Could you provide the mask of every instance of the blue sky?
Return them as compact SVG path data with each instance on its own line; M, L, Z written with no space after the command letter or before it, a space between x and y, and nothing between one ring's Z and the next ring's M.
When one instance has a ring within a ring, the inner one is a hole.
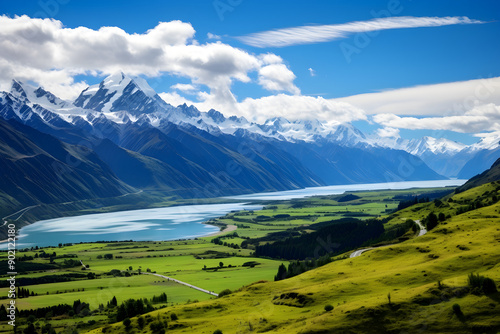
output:
M112 1L43 0L2 2L0 13L11 19L16 15L26 15L30 18L49 17L61 22L62 27L49 27L55 31L83 27L99 32L101 27L118 27L128 34L144 34L162 22L179 21L191 25L193 34L184 26L179 28L187 37L181 42L203 46L214 43L232 48L224 51L207 50L208 57L219 57L223 65L225 57L233 57L237 68L225 77L190 69L159 66L157 73L147 64L121 69L131 74L144 76L163 98L173 102L192 101L201 109L207 109L211 105L227 114L237 113L246 116L261 112L260 117L282 115L292 119L305 114L315 117L324 109L336 109L323 118L352 123L364 131L375 133L382 128L395 129L394 134L406 138L437 134L469 144L478 140L477 133L500 131L496 126L483 127L486 118L495 117L499 110L500 94L496 78L500 77L500 3L496 1L286 1L235 0L185 1ZM74 96L84 85L97 83L113 69L113 64L63 61L58 63L37 65L35 75L31 64L40 61L27 59L23 60L13 59L9 69L0 69L0 81L10 81L9 73L42 84L63 97ZM367 32L357 31L335 38L303 44L294 42L279 48L273 39L273 31L295 27L340 25L341 30L354 22L371 22L379 18L395 27ZM480 94L477 103L464 102L464 96L481 88L476 79L494 80L485 88L490 94ZM404 95L408 102L390 109L375 100L400 101L402 88L418 87ZM248 37L261 32L266 43L248 43ZM405 28L405 17L420 19L414 28ZM421 18L439 18L440 24L430 27ZM310 106L310 110L286 111L289 106ZM424 104L420 103L426 91L437 92ZM261 60L266 53L281 58L270 61ZM432 119L436 122L413 122L412 117ZM458 23L442 23L449 17L456 18ZM187 86L172 88L177 83L191 85L193 89ZM8 60L11 55L0 52L0 56ZM210 82L210 75L217 77L216 84ZM397 115L398 119L390 118L387 114ZM246 54L236 55L238 49ZM439 95L446 95L441 102ZM438 84L451 83L447 87ZM176 28L167 33L176 33ZM274 115L273 110L282 110ZM465 105L457 109L457 104Z

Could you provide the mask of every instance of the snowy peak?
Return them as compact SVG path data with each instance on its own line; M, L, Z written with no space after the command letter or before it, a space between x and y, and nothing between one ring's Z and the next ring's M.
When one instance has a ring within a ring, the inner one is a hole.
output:
M454 155L462 150L468 146L454 141L449 140L445 138L437 138L426 136L419 139L410 140L406 146L405 150L410 153L421 157L425 153L430 152L434 154L441 154Z
M41 87L35 87L26 83L20 82L22 81L13 80L10 92L11 94L25 103L33 105L37 104L45 108L55 108L57 109L70 107L71 103L63 100L59 98L50 92L45 90Z
M319 140L324 140L328 142L334 142L343 146L354 146L360 143L368 143L363 133L350 124L331 124L317 120L302 120L290 121L282 117L276 117L268 120L263 124L259 126L267 136L290 141L300 140L308 142L313 142Z
M345 146L354 146L360 143L368 143L364 134L357 128L350 124L342 124L337 126L334 132L327 136L327 138L330 138L337 142L341 143Z
M28 99L27 94L24 88L22 83L16 80L12 80L12 83L10 93L14 96L22 100L26 100Z
M188 106L185 102L184 104L180 105L177 107L182 113L183 114L188 117L197 117L201 116L201 115L200 111L194 106L192 105Z
M474 151L478 151L486 149L487 150L493 150L499 147L500 147L500 131L495 131L497 132L487 133L489 134L484 134L478 142L470 146L469 149L474 152Z
M106 113L121 111L125 111L137 116L167 109L171 106L164 102L148 84L145 80L139 77L132 78L126 75L122 72L117 72L107 77L98 85L91 86L84 90L75 101L75 105L79 107Z
M223 123L226 119L223 114L218 111L214 110L215 109L211 109L207 112L207 116L210 117L215 124L219 124Z

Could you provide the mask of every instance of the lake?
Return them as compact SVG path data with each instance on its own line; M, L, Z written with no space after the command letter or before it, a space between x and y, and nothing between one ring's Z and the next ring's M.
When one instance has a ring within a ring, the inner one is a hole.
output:
M356 184L315 187L313 187L295 190L276 192L272 192L258 193L228 197L226 198L246 200L286 200L298 198L302 198L312 196L328 195L341 194L347 191L360 191L381 190L390 189L392 190L418 188L428 188L452 186L459 186L464 184L468 180L460 179L453 179L449 180L417 181L394 182L384 183Z
M16 244L17 248L22 248L36 246L42 247L49 246L56 246L60 243L69 243L130 240L139 241L149 241L185 239L205 236L219 231L218 227L201 223L210 219L220 217L234 210L259 210L262 205L252 205L241 203L229 203L227 204L191 205L177 206L151 209L126 211L59 218L40 221L19 229L19 239ZM2 248L7 248L4 243Z
M284 200L318 195L341 194L347 191L420 188L452 186L462 185L467 180L439 180L437 181L417 181L343 185L307 188L296 190L253 194L229 197L228 198L241 200L241 203L212 204L204 205L188 205L151 209L126 211L59 218L40 221L22 228L19 232L19 239L17 243L17 248L36 246L42 247L49 246L56 246L60 243L69 243L130 240L139 241L154 240L152 241L184 239L205 236L219 231L218 227L201 223L210 219L220 217L234 210L259 210L263 205L248 204L243 201L260 200ZM6 249L7 243L0 244L0 249Z

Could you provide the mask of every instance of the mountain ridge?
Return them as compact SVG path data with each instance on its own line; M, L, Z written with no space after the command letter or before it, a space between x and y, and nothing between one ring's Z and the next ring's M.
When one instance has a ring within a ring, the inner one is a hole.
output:
M287 190L306 187L352 183L388 182L411 180L433 180L445 178L428 167L422 159L405 151L373 145L365 135L351 124L326 123L316 120L304 120L290 121L284 118L273 118L262 124L251 122L242 117L227 117L214 109L204 112L186 104L175 107L162 100L143 78L131 78L119 72L84 90L74 103L60 99L42 88L14 81L10 92L0 92L0 119L13 120L52 136L71 145L83 145L89 148L110 171L123 183L135 188L174 192L190 197L224 196L254 192Z

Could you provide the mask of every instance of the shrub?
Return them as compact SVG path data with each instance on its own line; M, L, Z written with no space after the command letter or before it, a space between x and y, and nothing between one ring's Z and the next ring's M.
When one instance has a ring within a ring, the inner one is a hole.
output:
M333 310L334 308L332 305L328 304L326 306L325 304L324 310L327 312L329 312Z
M142 330L145 324L145 320L141 315L140 318L139 316L137 320L138 326L141 330Z
M218 297L222 297L230 294L233 292L229 289L225 289L219 293Z
M462 321L464 319L464 315L459 304L454 304L452 307L452 309L455 315Z
M158 321L154 321L152 322L151 322L149 327L150 327L151 332L156 334L157 333L165 333L164 325L162 322Z
M489 294L496 293L497 289L494 281L490 278L477 274L471 273L468 277L468 283L470 287L474 290L479 292L483 292L485 294Z
M483 292L488 295L488 294L492 294L497 292L497 288L494 281L491 278L485 277L483 281L482 288Z
M129 318L125 318L123 321L123 325L126 327L129 327L131 324L131 320Z
M221 330L219 329L218 329L214 331L213 334L223 334Z
M178 316L174 313L172 313L171 316L170 315L172 321L174 321L178 320Z

